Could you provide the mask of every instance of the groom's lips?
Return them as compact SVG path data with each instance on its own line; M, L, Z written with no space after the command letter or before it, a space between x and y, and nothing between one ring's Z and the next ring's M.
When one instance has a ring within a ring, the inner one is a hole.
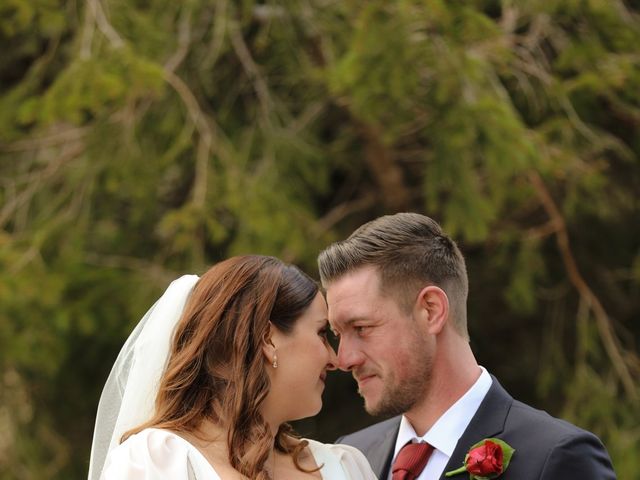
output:
M356 376L356 380L357 380L359 386L361 386L365 384L368 381L376 376L375 374L367 374L365 375L360 375Z

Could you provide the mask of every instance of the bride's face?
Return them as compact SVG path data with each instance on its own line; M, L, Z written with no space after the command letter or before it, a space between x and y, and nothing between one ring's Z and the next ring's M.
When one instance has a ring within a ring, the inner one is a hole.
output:
M280 423L312 416L320 411L322 404L321 396L325 386L327 371L335 369L336 355L326 338L329 326L327 318L327 306L324 298L319 292L308 309L297 319L291 332L286 334L276 329L272 334L272 340L277 356L277 368L267 365L271 381L271 388L265 403L264 415Z

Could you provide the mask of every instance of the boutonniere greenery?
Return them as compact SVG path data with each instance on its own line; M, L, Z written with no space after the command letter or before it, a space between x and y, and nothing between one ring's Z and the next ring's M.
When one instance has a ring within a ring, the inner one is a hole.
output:
M465 457L463 466L458 469L444 473L446 477L468 472L470 480L485 480L497 478L506 470L515 451L512 447L502 440L495 438L487 438L473 445Z

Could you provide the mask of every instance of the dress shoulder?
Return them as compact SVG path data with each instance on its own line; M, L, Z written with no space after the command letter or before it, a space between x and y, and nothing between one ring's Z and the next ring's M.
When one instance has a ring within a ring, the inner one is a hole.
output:
M191 478L221 480L213 468L196 448L183 438L167 430L149 428L131 436L108 454L100 480L188 480Z
M377 479L368 462L364 455L357 449L349 445L341 444L326 444L312 440L306 439L309 443L309 447L318 466L322 465L321 472L323 479L332 480L375 480Z

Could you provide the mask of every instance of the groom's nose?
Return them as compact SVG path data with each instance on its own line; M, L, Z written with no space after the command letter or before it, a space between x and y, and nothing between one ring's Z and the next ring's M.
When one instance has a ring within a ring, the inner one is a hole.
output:
M364 355L354 344L347 336L343 335L340 339L337 357L337 367L344 371L350 371L362 364L364 360Z

